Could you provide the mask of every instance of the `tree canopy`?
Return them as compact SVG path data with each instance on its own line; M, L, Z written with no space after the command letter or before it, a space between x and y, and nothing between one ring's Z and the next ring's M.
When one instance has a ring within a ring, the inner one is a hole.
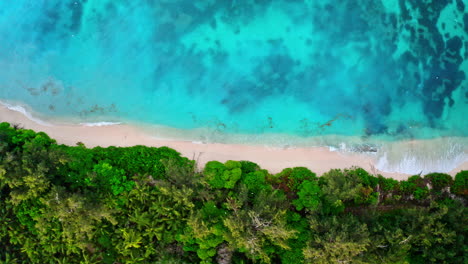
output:
M165 147L158 148L142 146L126 147L88 148L82 144L75 146L60 145L44 133L15 127L7 123L0 123L0 263L309 263L467 263L465 237L466 225L466 198L468 194L468 171L461 171L454 177L441 173L411 176L408 180L400 181L369 173L362 168L334 169L320 176L303 167L288 168L274 175L249 161L208 162L203 170L197 171L194 161L183 157L175 150Z

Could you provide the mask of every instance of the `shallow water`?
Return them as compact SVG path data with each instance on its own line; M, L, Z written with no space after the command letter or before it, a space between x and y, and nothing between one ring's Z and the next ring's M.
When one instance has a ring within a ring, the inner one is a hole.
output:
M161 125L188 130L199 129L208 133L204 139L223 142L223 135L256 134L260 137L244 136L251 140L270 134L281 135L281 145L288 145L288 138L303 138L338 134L340 142L325 143L331 145L343 142L342 136L394 140L468 136L468 75L468 4L465 0L403 1L394 0L286 1L249 0L215 1L162 0L158 1L130 0L79 0L73 1L51 0L0 1L0 99L21 102L44 115L71 119L78 123L99 122L133 122Z

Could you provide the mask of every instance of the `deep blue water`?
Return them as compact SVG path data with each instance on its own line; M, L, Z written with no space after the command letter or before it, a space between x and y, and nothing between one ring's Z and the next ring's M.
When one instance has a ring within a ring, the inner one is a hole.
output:
M0 99L22 102L43 115L72 118L80 122L111 121L133 121L186 129L203 128L220 132L252 134L279 133L304 137L326 135L346 135L364 137L383 136L390 139L431 138L446 136L468 136L468 59L468 4L466 0L435 0L431 1L409 0L323 0L319 1L273 0L220 1L162 0L157 1L135 0L17 0L0 2Z

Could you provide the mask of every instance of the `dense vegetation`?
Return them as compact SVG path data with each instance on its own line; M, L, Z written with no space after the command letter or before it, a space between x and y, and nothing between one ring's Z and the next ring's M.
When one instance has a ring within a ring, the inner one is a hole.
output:
M467 225L465 204L468 193L468 171L459 172L454 179L449 175L437 173L411 176L406 182L372 175L362 169L332 170L319 177L309 170L301 167L285 169L281 173L273 174L248 161L209 162L201 172L196 170L194 161L182 157L174 150L166 147L156 148L141 146L122 148L116 147L87 149L82 143L74 147L57 144L45 134L11 126L7 123L0 123L0 263L292 263L467 263L464 235Z

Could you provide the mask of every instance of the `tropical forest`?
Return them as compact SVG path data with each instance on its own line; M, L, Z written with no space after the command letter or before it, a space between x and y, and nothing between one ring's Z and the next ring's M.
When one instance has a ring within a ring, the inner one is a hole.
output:
M44 133L26 129L7 123L0 123L0 263L196 263L402 263L468 263L467 245L464 239L467 230L466 201L468 194L468 171L461 171L454 177L441 173L411 176L406 180L399 181L369 172L361 168L337 169L318 175L304 167L286 168L279 173L273 174L250 161L209 161L202 170L194 160L183 157L173 148L140 146L126 147L88 148L80 141L74 146L61 145Z

